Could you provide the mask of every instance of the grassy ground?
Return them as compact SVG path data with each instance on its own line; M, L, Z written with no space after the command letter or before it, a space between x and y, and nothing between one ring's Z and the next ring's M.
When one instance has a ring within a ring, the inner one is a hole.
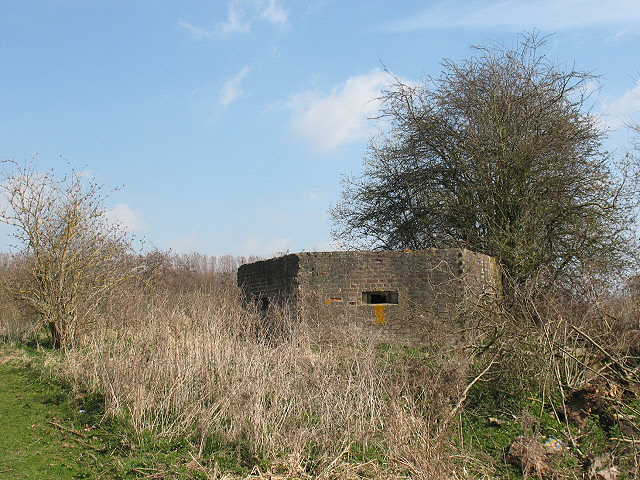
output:
M77 382L74 389L58 378L74 379L70 375L49 375L45 372L62 372L65 362L74 363L73 351L44 353L27 347L0 343L0 480L13 478L56 479L84 478L107 479L207 479L222 480L259 478L280 479L444 478L422 459L439 461L438 451L424 453L424 457L392 456L385 442L363 441L352 437L340 452L327 460L326 451L333 446L318 436L308 439L298 457L266 455L253 447L246 430L233 437L225 437L219 430L241 420L213 418L207 426L208 437L199 436L195 429L169 433L143 425L134 429L135 402L127 405L125 396L110 399L121 408L118 415L105 416L104 397L88 392L78 392L78 388L93 389L88 382ZM584 475L591 460L609 454L621 473L618 480L638 479L638 421L640 406L636 382L628 382L617 398L608 393L599 394L600 405L588 407L592 413L582 428L564 423L558 414L563 400L550 394L536 396L524 382L477 382L465 395L464 407L453 418L449 412L461 396L446 385L460 385L455 376L461 367L441 361L435 365L448 367L441 384L435 383L432 362L422 350L373 349L369 363L361 356L334 366L335 357L306 353L316 364L301 363L304 352L293 347L289 353L283 348L265 350L264 354L294 359L299 365L291 377L312 380L334 396L321 397L318 404L331 405L341 398L330 388L353 367L360 377L375 379L369 397L380 391L395 392L384 380L401 386L403 405L381 403L375 410L391 433L408 441L430 446L438 439L451 454L452 474L446 478L467 479L523 479L521 469L505 463L505 455L512 440L523 435L543 443L556 438L562 448L549 454L551 468L569 479L597 477ZM149 361L133 373L132 383L158 381L161 374L151 368L166 362L154 361L165 349L129 348L130 356L120 356L110 343L111 368L125 369L119 375L131 374L137 360L144 357ZM340 418L322 420L322 412L311 402L294 411L288 428L321 426L333 434ZM443 419L443 411L452 425L442 436L425 428L418 437L421 419ZM253 404L265 405L265 415L274 413L278 396L267 388L264 402L253 401L241 405L243 411ZM210 394L210 398L224 398L239 392L255 392L236 379L229 392ZM109 358L89 355L103 360L92 364L76 361L75 369L96 370ZM154 402L148 409L150 420L158 422L162 405ZM170 385L181 385L189 379L198 380L197 371L185 369L185 380ZM98 384L102 390L118 390L113 374L109 383ZM433 410L443 391L450 394L440 410ZM305 388L303 397L313 397L313 383L304 383ZM257 362L249 362L242 379L257 369ZM287 441L282 432L276 437L272 427L270 441ZM250 378L253 383L271 378L264 373ZM613 392L612 385L600 384L598 392ZM286 383L278 376L273 384L283 391ZM209 355L207 365L218 365L223 361ZM351 395L355 397L366 385L357 384ZM410 454L417 451L408 443L403 450ZM184 345L192 346L198 343L187 337ZM286 412L297 406L289 399ZM165 412L166 422L172 421L171 412ZM281 410L276 420L286 422ZM349 414L352 422L363 416ZM274 363L273 357L266 357L265 364ZM167 398L159 388L157 398ZM197 364L183 359L181 365ZM238 403L245 397L240 396L233 399ZM214 414L221 415L216 403Z
M156 438L135 438L127 433L127 428L110 420L103 420L101 398L93 395L71 395L70 390L55 380L43 378L41 364L42 356L30 349L0 344L0 452L0 479L76 479L80 478L103 479L147 478L238 478L218 472L216 467L208 468L198 463L190 453L191 448L188 442L163 442Z
M80 441L85 439L67 430L83 429L75 421L77 416L74 411L74 407L60 386L40 379L29 366L31 361L21 350L0 344L0 429L3 433L0 437L0 478L32 478L36 479L55 478L63 479L80 478L88 475L97 458L88 445Z

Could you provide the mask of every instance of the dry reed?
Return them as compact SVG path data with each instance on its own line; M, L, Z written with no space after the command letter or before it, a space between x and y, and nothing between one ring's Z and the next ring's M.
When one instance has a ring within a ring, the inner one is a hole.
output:
M379 478L433 478L454 475L451 445L445 440L434 441L439 431L438 422L451 410L464 386L466 363L457 356L444 353L430 357L390 359L370 341L353 338L321 347L313 344L303 324L289 325L286 337L275 346L259 336L260 324L268 320L241 307L238 292L232 287L219 286L204 293L201 289L182 295L171 294L146 299L146 308L128 308L127 312L138 317L99 325L76 346L65 351L63 370L75 386L104 393L106 414L128 418L136 432L151 431L161 436L185 436L193 440L201 456L207 452L208 440L247 445L250 451L263 458L287 464L287 472L307 471L319 478L350 478L362 474Z

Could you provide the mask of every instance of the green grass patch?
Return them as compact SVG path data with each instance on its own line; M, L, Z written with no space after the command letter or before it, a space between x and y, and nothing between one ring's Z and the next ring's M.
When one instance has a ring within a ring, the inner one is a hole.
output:
M199 456L196 447L184 438L165 438L149 432L139 435L135 434L125 420L105 417L102 397L98 394L72 395L70 388L59 381L43 374L44 355L28 347L0 344L0 449L0 480L33 478L80 479L85 478L100 479L159 478L195 479L211 478L213 471L241 473L247 474L255 464L265 467L246 445L231 445L211 439L207 443L204 454Z
M66 401L67 396L60 386L40 378L31 367L33 360L22 350L0 345L0 428L3 433L0 437L0 478L57 478L61 479L89 477L95 462L90 448L75 439L73 434L59 427L75 430L83 428L75 421L74 406Z

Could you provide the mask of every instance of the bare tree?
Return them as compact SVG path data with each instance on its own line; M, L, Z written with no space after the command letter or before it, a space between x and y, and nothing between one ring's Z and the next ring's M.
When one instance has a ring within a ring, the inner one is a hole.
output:
M0 221L12 227L11 235L18 245L14 245L16 264L21 266L22 275L12 275L4 285L14 297L30 306L49 328L54 348L60 348L72 340L77 329L84 324L109 291L131 275L133 271L127 257L132 248L132 237L118 225L108 221L104 203L108 196L94 180L86 177L85 171L72 169L64 178L56 178L52 170L38 171L35 160L25 165L10 160L4 162L1 187L8 203L0 210Z
M345 178L342 200L331 209L335 227L333 237L358 246L387 249L446 247L463 247L497 257L508 275L521 282L545 270L553 280L580 266L622 268L634 246L632 227L638 196L637 170L629 164L617 169L610 154L601 147L606 134L588 109L589 87L596 78L590 73L565 68L540 53L545 41L534 34L522 34L512 48L498 43L473 48L474 56L459 62L445 60L440 78L427 78L415 85L395 79L394 85L383 93L381 115L390 125L388 132L373 140L366 155L364 175Z
M629 120L626 124L627 129L631 132L632 137L631 146L632 152L630 155L636 157L640 156L640 123ZM638 82L640 85L640 78Z

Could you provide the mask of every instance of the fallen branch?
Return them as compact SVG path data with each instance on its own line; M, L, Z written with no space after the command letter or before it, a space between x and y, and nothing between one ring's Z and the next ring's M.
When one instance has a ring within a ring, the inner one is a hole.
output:
M57 423L49 421L46 422L62 430L73 434L83 438L86 439L87 437L86 435L76 430L70 429L67 428Z
M610 353L599 344L592 338L587 334L575 326L572 326L573 331L574 330L583 337L587 340L608 358L612 361L612 363L619 367L622 371L625 379L633 382L632 372Z
M634 444L640 444L640 440L638 439L632 439L622 438L612 437L608 440L612 441L616 441Z
M471 383L469 383L463 392L457 404L442 423L439 431L434 440L437 441L440 437L444 431L449 422L453 419L465 401L470 390L490 369L496 362L495 357L484 370L480 374L475 377Z
M156 480L167 478L167 471L152 468L148 468L138 467L130 471L144 476L140 478L151 480Z

